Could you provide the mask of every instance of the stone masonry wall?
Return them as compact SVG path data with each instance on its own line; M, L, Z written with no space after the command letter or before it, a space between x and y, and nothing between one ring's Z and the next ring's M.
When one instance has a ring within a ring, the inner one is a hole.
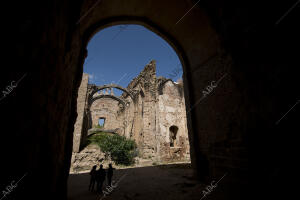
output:
M99 124L98 123L99 118L105 118L104 129L108 129L112 130L118 128L122 128L123 124L124 116L119 114L120 112L119 102L114 100L115 99L107 98L103 98L96 100L92 105L90 109L92 121L92 125L93 127Z
M159 161L186 160L190 159L189 150L190 152L186 119L185 102L183 92L183 85L171 81L165 82L168 79L162 78L156 78L156 65L155 61L151 61L138 76L131 81L128 86L128 89L135 92L137 98L135 104L130 105L127 116L131 116L134 120L125 122L130 125L133 124L133 133L131 133L131 137L137 142L140 154L145 158L153 158ZM179 144L170 148L169 129L173 125L179 128L176 142ZM127 101L130 101L130 97L123 94ZM159 85L163 82L162 87ZM163 92L160 94L162 88Z
M84 117L84 113L86 102L87 91L88 79L88 74L84 73L83 72L82 80L79 88L77 102L77 117L76 122L74 126L73 146L73 152L79 152L80 148L81 139L82 135L82 129Z
M158 136L160 142L159 155L161 158L161 160L175 160L190 159L189 150L189 145L187 131L186 114L185 103L184 98L181 92L183 88L180 84L167 81L164 85L162 90L163 94L158 96L158 112L159 122L158 129L159 127ZM169 127L176 126L178 129L174 143L174 147L170 147L170 138L171 132Z

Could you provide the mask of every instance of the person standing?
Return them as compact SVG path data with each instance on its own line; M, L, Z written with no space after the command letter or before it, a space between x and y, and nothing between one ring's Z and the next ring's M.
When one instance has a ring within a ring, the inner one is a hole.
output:
M103 170L103 166L101 163L99 170L97 172L97 179L96 177L97 185L97 190L99 193L103 193L102 190L104 180L105 182L106 173L104 169Z
M90 178L89 191L94 191L94 189L96 178L96 166L97 168L96 164L95 167L94 165L90 172L90 176L92 176Z
M111 163L110 162L109 167L107 171L107 174L108 186L112 186L112 184L113 170L116 168L113 168Z

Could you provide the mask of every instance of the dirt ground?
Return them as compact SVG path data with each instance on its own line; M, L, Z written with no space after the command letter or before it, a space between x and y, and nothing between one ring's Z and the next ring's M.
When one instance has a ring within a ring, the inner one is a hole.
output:
M166 165L146 167L123 169L119 169L115 170L113 180L117 181L122 177L117 186L110 195L104 197L94 192L88 192L89 179L90 177L88 173L76 174L70 174L68 188L68 196L69 200L91 200L89 199L98 200L103 199L110 200L114 199L123 200L175 200L192 199L190 200L211 199L226 199L224 184L219 183L215 189L205 196L204 197L203 192L209 184L200 183L193 179L190 164L174 164L170 165ZM103 188L105 191L106 182ZM226 177L222 178L226 180Z

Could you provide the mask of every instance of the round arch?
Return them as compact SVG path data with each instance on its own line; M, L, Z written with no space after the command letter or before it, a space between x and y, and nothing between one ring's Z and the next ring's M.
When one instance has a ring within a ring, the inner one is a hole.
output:
M140 25L146 28L150 31L153 32L159 36L167 42L172 48L176 53L180 61L183 68L185 67L183 66L188 66L188 61L187 57L184 53L184 51L178 41L165 31L156 24L144 17L132 16L120 16L116 17L112 17L103 19L100 21L96 22L89 27L82 33L83 35L82 46L86 48L88 46L87 45L93 36L100 31L106 28L117 25L128 25L126 24Z
M108 1L103 1L100 6L96 6L89 15L89 19L84 19L84 23L81 23L75 27L77 34L75 37L81 41L78 46L80 50L79 57L79 70L82 70L84 60L87 55L86 46L95 33L107 27L115 25L134 24L141 25L160 36L173 48L180 60L183 70L184 96L187 107L189 107L203 96L193 90L198 87L204 88L207 84L204 79L202 81L203 73L207 71L206 63L209 67L211 61L215 62L221 55L220 50L222 49L218 35L213 27L209 17L201 7L196 7L187 14L189 15L182 20L179 24L175 22L190 8L195 5L190 2L165 0L163 5L159 0L150 1L145 5L141 5L139 0L132 0L118 9L113 9ZM197 156L201 154L201 134L199 131L199 124L197 123L198 109L194 109L188 113L187 120L189 120L188 132L191 150L191 160L194 166L199 166L200 162ZM83 14L90 8L90 5L84 4L80 12ZM170 12L169 4L172 4L173 10ZM169 13L162 18L161 13ZM213 73L208 76L214 78Z
M93 103L97 100L103 98L110 98L117 101L123 105L124 107L126 106L128 102L124 102L126 101L116 96L108 94L103 94L105 95L100 95L93 98L91 100L88 106L89 106L88 108L90 109Z
M143 26L149 30L149 31L153 32L159 36L167 42L175 52L179 59L182 67L184 80L188 81L190 80L188 72L184 69L189 68L189 62L187 57L183 48L180 44L173 36L169 34L162 28L147 18L143 17L135 16L114 16L116 17L111 17L99 20L87 27L82 32L82 46L83 48L81 52L82 62L82 67L87 54L86 48L89 42L95 34L104 29L112 26L119 25L134 24ZM94 84L95 90L90 96L91 98L98 91L106 88L110 88L112 85L119 86L117 87L113 87L123 91L130 96L134 103L135 101L134 92L131 92L121 86L115 85L115 84L110 84L111 85L96 86ZM184 87L188 87L189 83L187 81ZM188 91L184 93L188 96Z
M82 47L84 47L81 53L84 60L87 55L87 51L86 48L89 42L95 34L104 29L112 26L119 25L125 25L129 24L140 25L146 28L150 31L155 33L167 42L176 53L180 61L182 68L183 72L183 76L186 81L190 80L188 71L185 69L189 68L189 60L183 48L177 40L170 34L165 30L147 18L143 17L135 16L114 16L116 17L111 17L100 20L92 24L83 31L82 32ZM189 82L184 85L189 86ZM83 60L81 63L83 64Z
M170 81L173 85L175 85L173 81L171 80L173 79L168 79L164 80L159 84L158 89L159 94L163 94L163 89L166 83Z
M95 34L102 30L111 26L118 25L134 24L143 26L156 34L166 41L175 52L179 59L182 67L183 75L183 79L187 82L183 85L187 88L189 87L190 75L186 69L189 68L189 60L185 53L184 49L176 39L166 31L151 21L146 18L142 17L130 16L120 16L118 17L112 17L101 20L96 22L85 29L82 33L82 46L81 55L82 59L81 63L81 67L83 67L84 60L87 55L87 46L89 42ZM121 87L113 87L123 91L130 96L134 103L136 99L134 94L140 94L135 91L129 91L124 88L120 86ZM95 86L95 90L91 93L91 97L98 91L108 88L112 87L113 84L109 84L111 85ZM188 132L190 140L191 144L191 139L190 134L193 133L189 130ZM134 109L137 110L137 106L135 103ZM165 82L165 83L169 81L174 82L170 79ZM192 163L194 158L191 157ZM184 93L188 95L188 91ZM192 143L190 146L193 147ZM188 101L188 98L185 99Z
M91 98L92 98L94 94L101 90L108 88L115 88L121 90L126 93L130 96L133 101L134 99L134 98L131 92L132 91L130 91L127 89L119 85L115 84L109 84L107 85L98 86L94 85L91 86L91 90L90 94L89 94Z

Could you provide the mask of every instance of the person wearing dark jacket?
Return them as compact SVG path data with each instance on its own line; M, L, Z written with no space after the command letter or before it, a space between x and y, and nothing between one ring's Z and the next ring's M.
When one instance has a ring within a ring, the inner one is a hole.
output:
M112 164L109 164L109 169L108 167L107 174L108 186L112 186L112 185L111 182L112 184L113 170L116 169L112 167Z
M103 193L102 190L104 180L105 182L106 173L104 169L103 170L103 166L101 163L100 168L97 172L96 178L97 186L97 190L99 193Z
M89 191L94 191L94 187L96 179L96 168L97 166L96 165L94 166L93 167L90 172L91 173L89 173L91 177L90 178Z

